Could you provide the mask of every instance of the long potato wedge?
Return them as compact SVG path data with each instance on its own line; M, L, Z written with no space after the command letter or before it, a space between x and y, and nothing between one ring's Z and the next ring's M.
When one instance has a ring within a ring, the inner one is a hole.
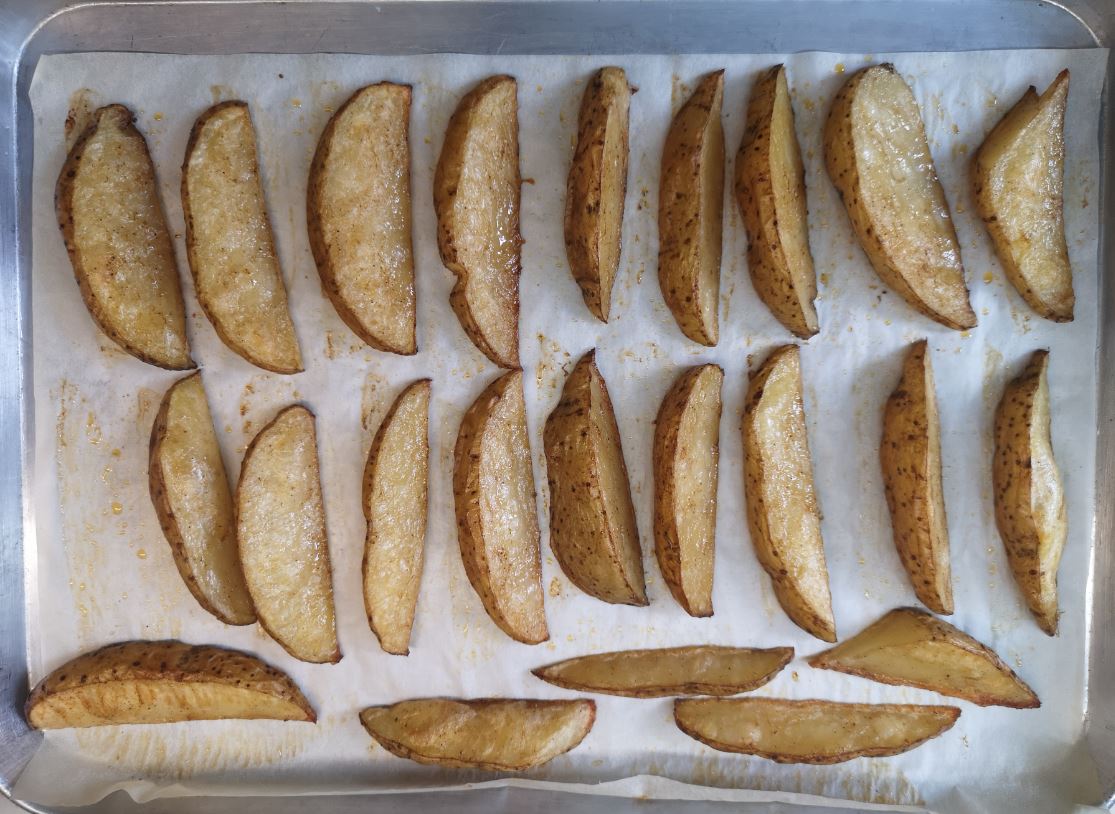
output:
M309 239L324 290L343 321L367 344L379 350L406 355L417 353L415 288L412 234L409 132L411 99L411 86L383 82L358 89L331 117L319 141L310 170L307 198L307 223Z
M42 679L32 691L25 705L25 715L32 728L47 729L127 724L152 724L196 720L231 719L271 719L316 722L315 712L294 682L283 672L246 653L209 645L195 646L176 641L130 641L106 646L71 660Z
M88 127L75 142L59 174L55 195L56 215L81 294L92 318L104 333L128 353L148 363L176 371L193 368L186 329L185 311L174 251L156 181L155 170L143 135L135 128L132 110L116 103L96 110Z

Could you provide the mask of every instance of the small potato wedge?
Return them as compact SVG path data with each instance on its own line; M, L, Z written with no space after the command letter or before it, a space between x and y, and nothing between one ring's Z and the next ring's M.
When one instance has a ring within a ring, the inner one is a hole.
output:
M388 706L368 707L359 714L361 722L372 738L391 753L420 763L455 768L472 768L495 771L522 771L539 766L576 747L591 730L595 720L595 703L591 700L525 700L492 698L463 700L444 698L430 698L404 701Z
M718 320L725 172L725 147L721 116L724 79L723 69L706 75L673 119L663 150L658 212L659 238L658 276L664 299L683 333L692 341L711 347L718 343Z
M256 613L246 585L238 554L232 496L201 376L199 371L179 380L166 392L152 429L149 452L149 488L156 513L184 582L203 608L227 624L246 625L256 621Z
M948 530L942 486L939 419L932 366L926 339L912 345L906 356L901 379L885 404L880 455L886 498L891 517L895 544L918 599L937 614L953 613L953 601Z
M416 354L416 310L412 233L409 131L411 99L411 86L382 82L359 89L333 114L320 139L311 166L307 195L307 221L309 240L324 290L343 321L367 344L378 350L405 355Z
M631 91L623 68L609 66L600 69L585 89L578 121L578 140L568 177L564 221L565 242L570 270L581 289L586 306L601 321L608 323L612 290L620 261L622 226L627 185L629 114Z
M100 329L126 352L147 363L174 370L193 369L187 336L184 305L173 246L158 191L155 170L143 135L135 128L132 110L116 103L96 110L88 127L75 142L59 174L55 195L56 216L85 305Z
M187 252L198 300L220 338L228 347L254 365L276 373L291 374L303 370L299 345L288 308L287 294L276 250L259 171L255 131L247 103L229 100L212 106L199 117L190 133L182 170L181 194L186 228Z
M638 605L648 605L639 537L619 432L605 382L595 364L595 351L589 351L580 359L566 381L560 400L546 421L544 436L551 509L550 540L552 550L565 575L584 592L605 602Z
M760 649L699 645L661 649L633 650L596 654L570 659L533 670L534 675L544 681L568 689L639 698L649 698L679 695L732 695L753 690L767 683L793 659L794 650L787 647Z
M236 492L237 539L245 578L263 628L295 658L312 663L336 663L341 657L336 632L331 569L320 481L314 414L299 404L285 408L257 434L246 451Z
M407 656L422 576L428 502L428 417L431 389L430 379L423 379L408 386L397 398L379 428L371 446L363 478L363 505L367 529L362 569L365 608L371 627L385 652Z
M886 684L911 686L966 700L981 706L1000 706L1016 708L1033 708L1041 706L1038 697L992 650L950 624L916 608L899 608L890 612L855 636L809 659L810 666L859 676Z
M197 720L232 719L269 719L316 722L315 712L294 682L283 672L244 652L207 645L197 646L169 640L163 641L132 641L108 645L67 662L41 680L31 692L25 707L25 716L32 728L45 729L130 724L153 724Z
M521 371L511 371L493 381L464 414L455 447L453 484L459 544L466 575L492 620L511 638L527 644L538 644L550 638L545 618L536 494L526 417Z
M837 641L818 508L815 493L803 403L799 348L793 344L776 349L751 378L744 407L742 425L745 460L744 481L750 535L760 563L771 578L779 602L794 623L822 641Z
M817 282L810 248L807 221L807 202L803 163L795 129L793 109L784 65L777 65L761 74L752 89L747 114L745 131L736 158L735 195L748 236L748 267L755 291L781 324L802 340L818 334L819 324L814 302L817 295Z
M471 341L494 363L510 370L519 367L519 280L521 272L520 191L517 84L512 76L500 75L487 78L463 97L450 120L434 176L434 204L438 225L438 244L442 262L458 278L450 296L451 305Z
M654 530L656 555L664 579L677 602L692 616L707 617L713 614L712 593L714 572L721 399L723 371L718 365L708 364L691 368L683 372L664 398L656 420L653 453L653 467L655 479Z
M1049 352L1040 350L1035 352L1022 374L1007 385L996 412L995 423L995 447L992 470L997 525L1015 578L1032 613L1043 631L1050 636L1056 635L1058 624L1057 573L1067 537L1067 521L1064 488L1053 454L1050 429L1051 422L1047 376Z
M824 146L827 171L844 203L859 242L880 279L917 310L944 325L957 330L972 329L978 322L970 305L958 241L946 198L935 170L918 105L907 83L890 63L868 67L854 74L837 94L825 125Z
M906 752L950 729L961 714L959 708L947 706L842 703L820 700L797 701L766 698L738 699L680 699L675 702L675 722L683 732L715 749L758 756L781 763L834 764L860 757L884 757Z
M988 134L972 161L972 176L977 207L1009 280L1036 313L1056 322L1072 321L1075 301L1063 216L1064 122L1069 90L1069 70L1063 70L1039 98L1033 86Z

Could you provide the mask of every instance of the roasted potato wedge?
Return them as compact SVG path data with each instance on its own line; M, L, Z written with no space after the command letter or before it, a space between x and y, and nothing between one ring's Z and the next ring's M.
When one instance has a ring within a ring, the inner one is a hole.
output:
M522 771L539 766L576 747L590 731L595 721L595 703L590 700L525 700L492 698L463 700L443 698L407 700L388 706L368 707L359 714L361 722L372 738L391 753L420 763L456 768L474 768L495 771Z
M175 371L193 368L186 329L184 304L174 251L156 181L155 170L143 135L134 127L132 110L116 103L96 110L88 127L75 142L63 166L56 185L55 204L57 219L85 305L101 330L128 353L145 362Z
M299 404L285 408L257 434L246 451L236 492L237 539L245 578L263 628L294 657L311 663L336 663L341 657L336 632L331 569L320 481L314 414Z
M807 222L807 202L803 163L795 130L793 109L784 65L777 65L761 74L752 89L746 116L746 126L736 159L735 191L737 204L748 235L748 267L755 291L780 323L799 338L808 339L820 330L814 302L817 295L817 283L809 241Z
M599 70L585 89L578 121L578 139L567 182L564 222L565 242L570 269L581 290L586 306L601 321L608 323L612 290L620 262L622 226L627 185L630 90L624 70L618 67L604 67Z
M546 421L544 439L551 507L550 542L554 554L565 575L584 592L606 602L639 605L647 605L641 549L619 432L605 382L595 364L595 351L588 352L578 362L565 382L560 400Z
M1072 321L1075 301L1063 216L1064 121L1069 89L1069 71L1064 69L1039 98L1033 86L988 134L973 158L972 173L977 209L989 232L1009 281L1040 316L1059 322Z
M527 644L538 644L550 638L545 617L535 487L524 401L521 371L511 371L493 381L464 414L455 447L453 484L459 544L466 574L492 620L511 638Z
M718 365L708 364L687 369L666 394L656 420L653 453L653 467L655 479L654 514L655 551L661 572L675 599L691 616L704 617L713 615L712 593L714 571L718 473L719 428L723 371Z
M922 340L912 345L906 356L901 379L885 404L880 455L886 498L892 522L895 544L918 599L937 614L952 614L953 603L948 529L942 487L939 419L932 366L926 341Z
M744 474L745 496L750 535L760 563L771 578L778 601L794 623L822 641L836 642L836 636L818 506L815 494L804 409L799 349L793 344L775 350L751 378L743 410L742 428L745 459Z
M294 682L283 672L244 652L206 645L196 646L176 641L131 641L109 645L75 658L46 676L37 684L26 702L25 716L33 728L44 729L129 724L151 724L214 719L269 719L316 722L315 712Z
M725 148L721 116L724 78L721 70L706 75L673 119L663 150L658 212L659 238L658 275L664 299L683 333L692 341L708 346L717 345L725 164Z
M324 290L343 321L368 345L382 351L406 355L417 353L416 316L412 230L409 135L411 86L383 82L358 89L332 116L321 137L311 166L307 196L307 223L310 243Z
M815 668L834 670L887 684L911 686L966 700L981 706L993 705L1017 708L1032 708L1041 706L1038 697L992 650L950 624L918 609L902 608L893 610L852 638L811 658L808 663Z
M152 428L149 457L149 487L155 510L179 571L188 588L203 608L227 624L246 625L256 621L256 613L246 585L238 554L232 497L200 372L177 381L166 393Z
M732 695L753 690L768 682L793 659L794 649L786 647L761 649L699 645L660 649L633 650L596 654L570 659L533 670L533 674L544 681L568 689L639 698L648 698L679 695Z
M399 395L377 431L370 450L363 478L363 505L367 528L362 570L365 607L371 627L385 652L407 656L422 574L428 498L428 416L431 388L430 379L412 383Z
M1022 374L1008 384L996 411L995 424L995 447L992 470L996 520L1014 576L1032 613L1043 631L1051 636L1056 635L1058 623L1057 574L1067 535L1067 519L1063 484L1053 453L1050 429L1051 422L1047 376L1049 352L1036 351Z
M517 86L515 78L501 74L484 80L462 98L449 123L434 177L434 203L438 226L438 244L442 262L457 278L449 301L472 342L496 365L513 369L519 367L519 279L521 272L520 195L521 183L519 164Z
M288 307L287 294L275 246L259 171L255 131L247 103L229 100L212 106L199 117L190 133L182 170L181 194L186 228L187 252L198 300L220 338L229 348L256 366L278 373L288 374L302 371L301 353Z
M908 85L891 63L868 67L854 74L837 94L825 126L824 147L827 170L847 210L856 235L878 277L917 310L948 327L959 330L974 328L978 321L970 305L958 241L946 198L935 171L918 105Z
M906 752L950 729L961 714L959 708L948 706L925 706L902 704L865 704L810 700L797 701L765 698L738 699L680 699L675 702L675 722L683 732L715 749L758 756L781 763L833 764L861 757L884 757Z

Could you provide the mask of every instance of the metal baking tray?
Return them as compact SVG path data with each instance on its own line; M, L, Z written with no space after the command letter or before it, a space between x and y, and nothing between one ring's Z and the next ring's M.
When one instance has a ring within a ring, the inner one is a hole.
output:
M40 744L42 735L27 728L21 711L28 689L25 623L25 545L31 551L33 526L28 500L34 432L31 380L30 225L32 126L28 89L39 57L52 52L125 51L186 54L326 52L396 54L455 52L488 54L637 53L753 53L819 50L875 52L1110 47L1115 43L1114 0L732 0L583 0L486 2L402 0L384 3L299 0L128 0L76 3L65 0L3 0L0 4L0 428L0 791L10 798L13 782ZM493 790L420 793L381 797L225 798L162 799L147 805L147 810L175 812L281 812L309 805L336 811L362 810L443 812L564 810L573 812L677 810L708 813L727 810L729 803L633 800L508 787ZM1104 798L1090 802L1110 808L1115 805L1115 606L1115 551L1109 542L1115 531L1115 502L1101 498L1093 521L1096 541L1089 597L1086 743L1099 769ZM1115 376L1099 376L1096 494L1115 494ZM1102 234L1099 371L1115 366L1115 252ZM1111 83L1106 84L1100 113L1104 211L1115 211ZM139 805L120 792L89 808L99 811L134 811ZM791 812L793 805L747 806L748 811ZM30 811L44 810L15 800ZM809 808L811 814L835 809Z

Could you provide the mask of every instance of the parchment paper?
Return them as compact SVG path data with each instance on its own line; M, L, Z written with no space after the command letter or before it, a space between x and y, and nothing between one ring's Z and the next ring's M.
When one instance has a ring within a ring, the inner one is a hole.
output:
M787 62L805 161L822 333L802 348L808 422L839 634L848 638L892 607L915 603L892 542L877 459L882 407L909 343L928 336L936 369L957 610L952 621L998 651L1042 696L1041 710L980 709L966 702L957 727L905 756L824 767L790 766L712 751L674 728L670 701L598 697L598 723L580 747L526 777L586 784L649 774L702 785L804 793L962 812L1064 811L1096 794L1094 771L1081 743L1096 421L1098 118L1106 50L897 55L523 57L278 55L192 57L111 53L46 56L38 66L31 92L35 121L33 283L35 443L28 583L32 681L82 651L121 639L174 637L247 649L291 673L319 712L319 723L223 722L51 732L16 787L17 796L46 804L85 804L119 788L142 800L164 795L325 793L485 782L491 775L424 767L396 758L373 744L356 719L363 706L424 695L569 697L529 675L528 668L596 650L703 643L796 647L798 658L757 696L940 703L937 695L809 669L802 659L823 648L786 619L754 557L744 522L739 417L748 369L790 338L756 298L746 273L744 233L727 183L720 345L706 350L685 340L664 305L656 279L656 199L660 151L671 116L704 71L727 67L724 118L731 171L750 85L759 68ZM177 376L127 357L98 332L83 307L53 215L53 186L65 154L63 125L76 91L82 103L130 105L149 141L178 250L193 342L233 479L247 442L280 407L300 400L316 411L343 661L333 667L297 663L257 628L225 627L197 606L175 569L147 493L147 447L157 401ZM468 341L446 302L453 279L437 259L430 181L447 121L461 95L483 76L506 71L519 77L524 231L521 342L540 517L549 515L541 431L573 361L594 345L617 412L643 543L650 608L611 607L581 594L559 573L543 530L544 577L551 641L535 648L512 642L489 621L463 573L452 519L451 454L461 413L498 373ZM384 79L413 83L412 150L420 354L408 359L370 351L345 327L322 294L305 234L304 195L311 152L330 113L361 85ZM858 247L822 165L821 129L832 95L853 70L891 58L913 86L956 223L979 327L963 334L939 327L884 290ZM257 124L267 195L307 371L287 378L257 370L222 346L197 306L181 240L180 165L190 124L211 103L233 97L249 101ZM1072 69L1065 180L1066 221L1077 295L1076 321L1059 326L1034 316L1006 281L975 216L966 173L972 151L1030 83L1042 90L1066 65ZM1061 569L1061 634L1050 640L1033 623L1012 580L993 521L990 473L992 415L1002 387L1035 348L1050 348L1054 447L1067 489L1071 533ZM401 387L419 376L432 376L431 483L426 565L410 657L384 655L367 626L359 587L364 528L358 492L365 452L382 415ZM653 421L662 396L684 366L713 360L725 368L714 618L692 620L670 598L654 561L651 528ZM564 186L585 79L604 64L622 64L638 90L631 107L631 160L623 258L610 325L592 319L566 266L562 235ZM620 793L649 793L637 782Z

